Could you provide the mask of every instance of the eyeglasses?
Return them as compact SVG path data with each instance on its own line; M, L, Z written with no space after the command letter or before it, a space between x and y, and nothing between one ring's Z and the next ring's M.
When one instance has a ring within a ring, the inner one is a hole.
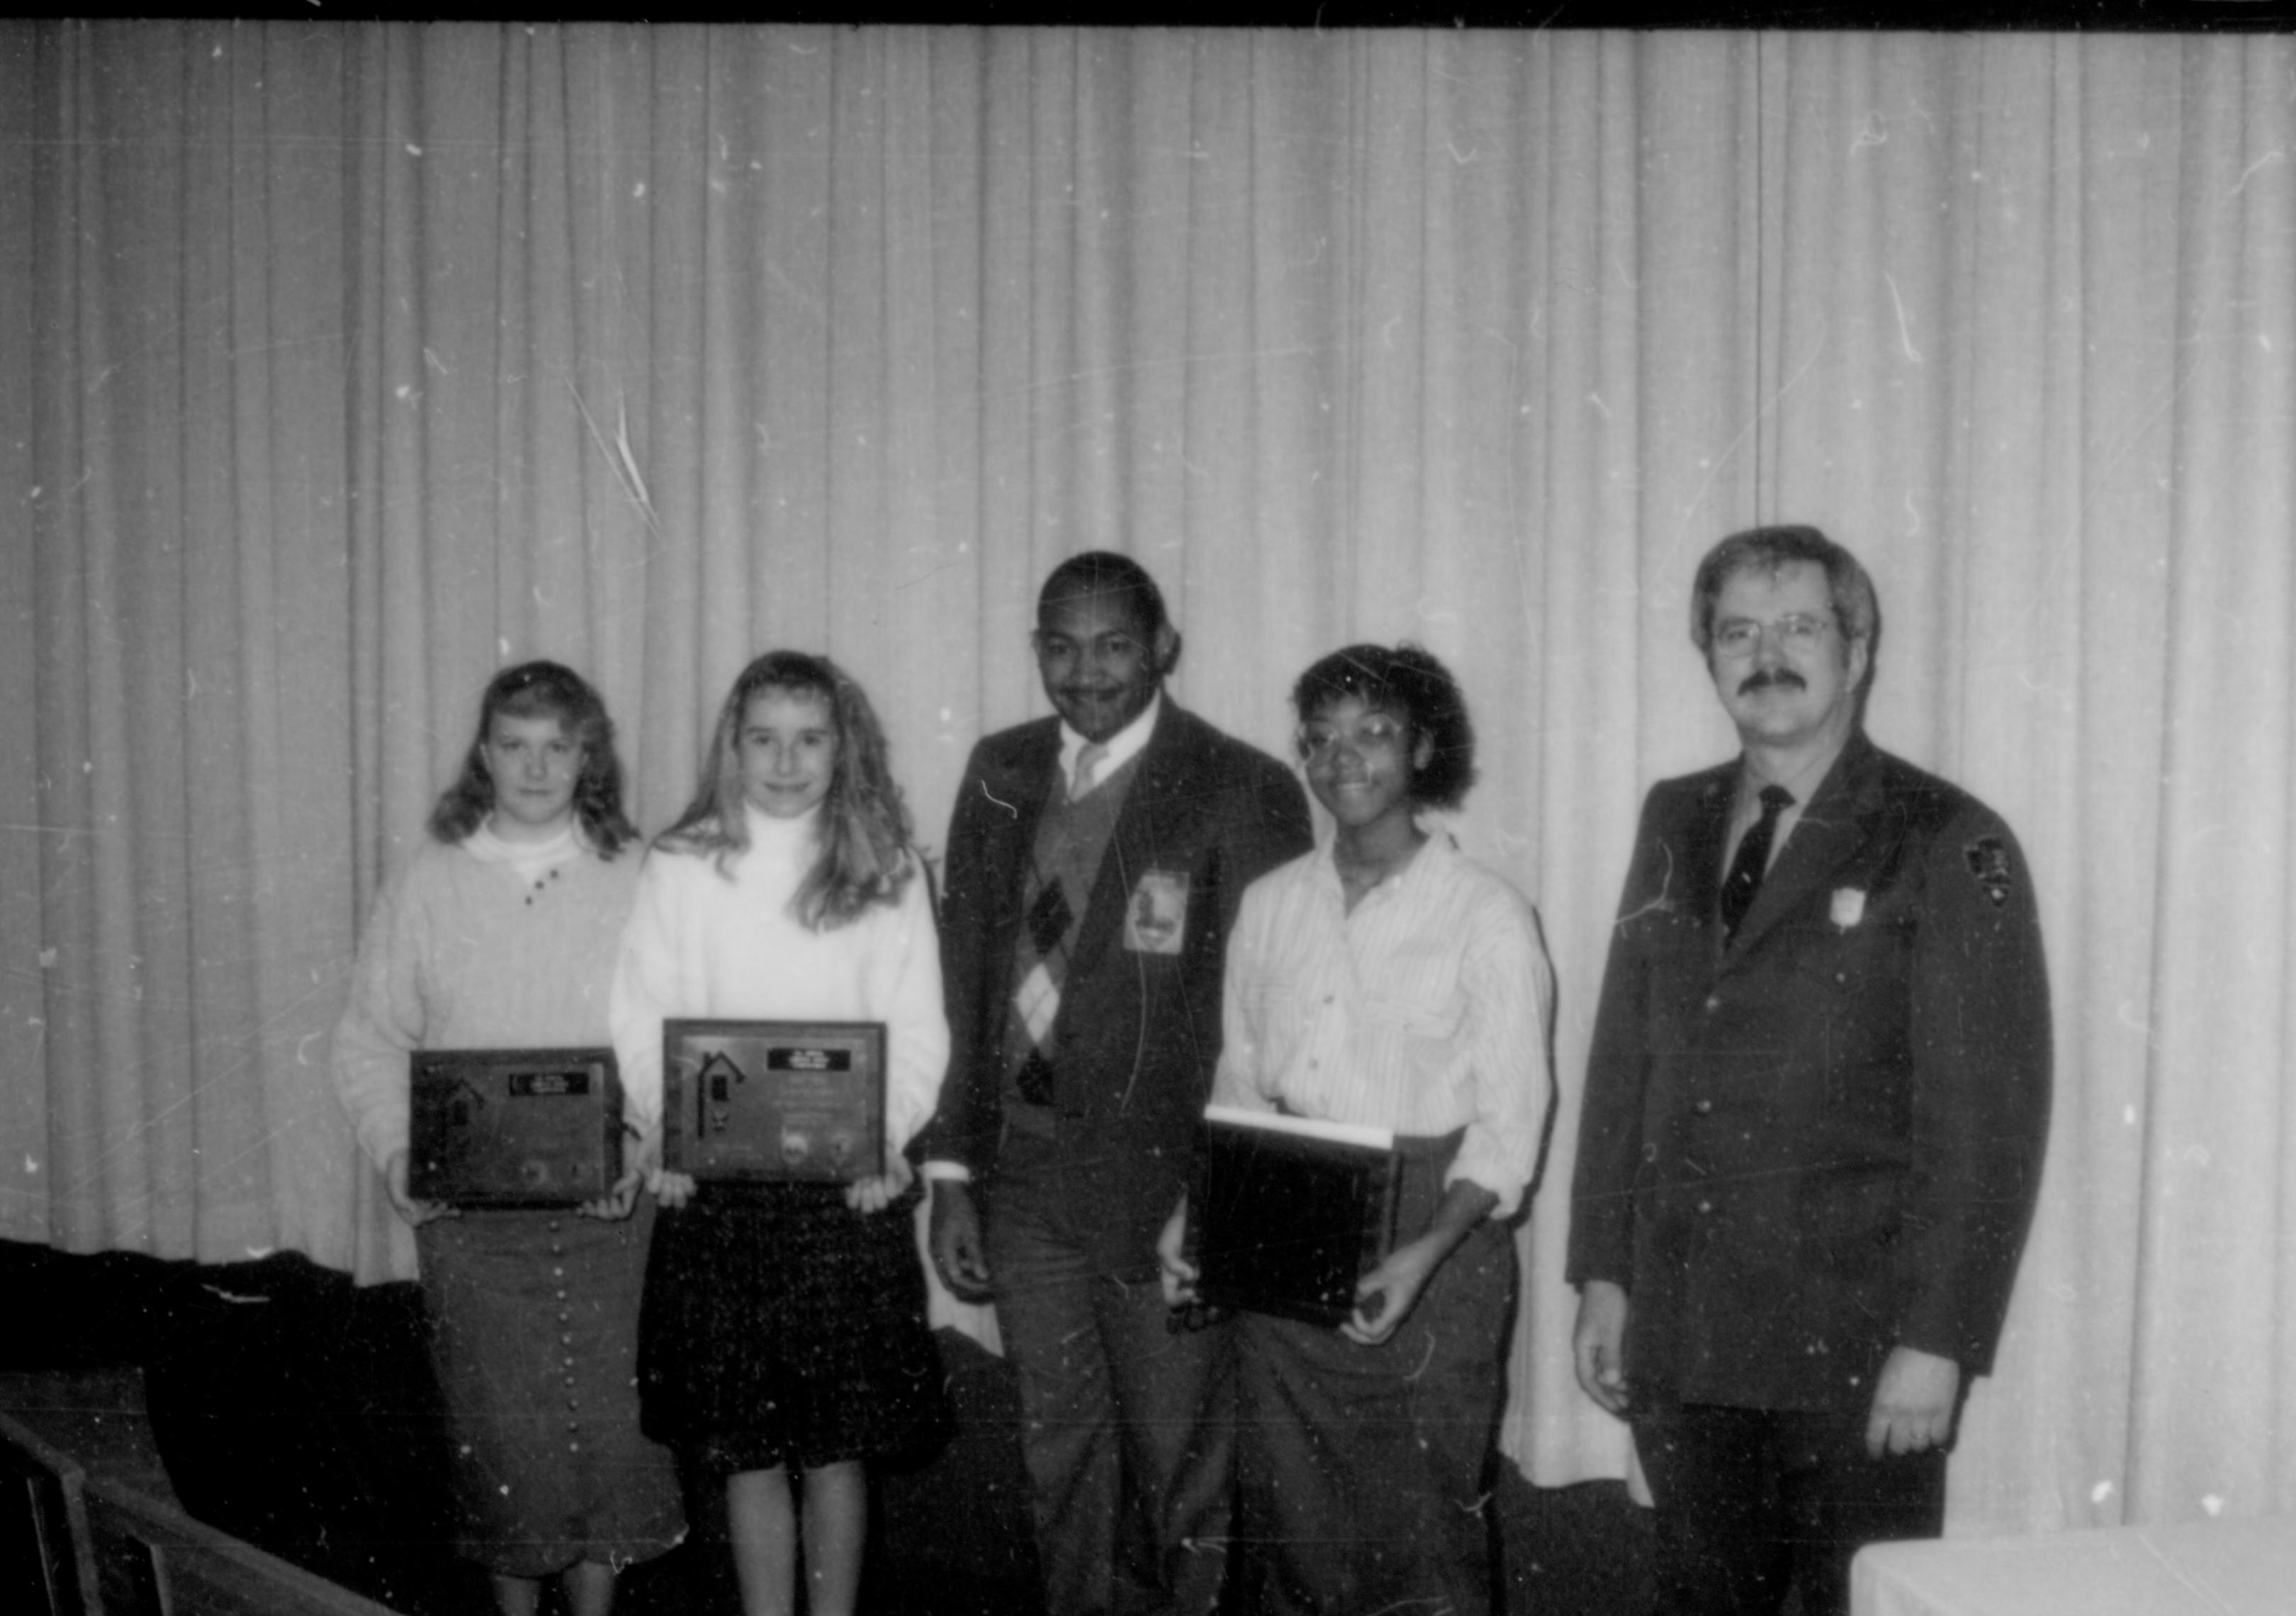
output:
M1317 722L1301 726L1295 734L1295 744L1301 759L1310 761L1322 759L1344 740L1360 753L1402 751L1410 730L1407 724L1382 713L1364 717L1345 731L1329 723Z
M1716 654L1734 659L1754 654L1766 630L1788 652L1804 652L1816 649L1833 625L1828 619L1813 614L1793 612L1767 625L1747 619L1730 619L1714 627L1710 642Z

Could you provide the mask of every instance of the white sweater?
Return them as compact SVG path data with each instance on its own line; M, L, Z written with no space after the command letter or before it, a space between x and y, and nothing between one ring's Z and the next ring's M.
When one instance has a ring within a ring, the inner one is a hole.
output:
M747 809L750 846L721 870L714 856L653 850L646 857L613 984L610 1022L626 1095L626 1115L652 1144L659 1140L661 1102L661 1024L668 1016L883 1021L888 1027L887 1149L898 1152L933 1112L949 1053L936 934L924 875L914 874L895 906L872 905L858 919L832 929L813 931L795 918L790 904L816 856L816 816L785 821Z

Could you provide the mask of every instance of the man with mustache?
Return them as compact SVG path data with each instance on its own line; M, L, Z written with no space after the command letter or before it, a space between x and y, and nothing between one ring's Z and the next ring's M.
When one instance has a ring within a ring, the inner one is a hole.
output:
M1796 1585L1805 1616L1847 1612L1849 1558L1863 1543L1941 1530L1948 1450L1970 1379L1989 1369L2032 1210L2044 1153L2052 1070L2049 1001L2030 874L2006 824L1971 795L1874 748L1861 728L1881 629L1873 585L1856 558L1813 528L1773 526L1726 537L1698 569L1692 634L1743 748L1738 759L1653 788L1646 800L1596 1012L1581 1119L1568 1274L1582 1292L1573 1345L1579 1383L1601 1407L1628 1419L1653 1497L1662 1612L1775 1612Z
M1150 574L1125 555L1089 551L1060 563L1041 589L1034 651L1054 715L1000 732L977 744L961 787L948 836L939 931L952 1054L937 1117L922 1140L932 1193L931 1251L939 1277L960 1298L994 1300L1005 1349L1019 1372L1024 1440L1049 1614L1210 1612L1220 1598L1231 1500L1234 1342L1228 1325L1174 1333L1161 1293L1156 1242L1193 1161L1219 1045L1224 949L1246 885L1311 846L1305 795L1287 768L1181 710L1162 693L1181 644Z

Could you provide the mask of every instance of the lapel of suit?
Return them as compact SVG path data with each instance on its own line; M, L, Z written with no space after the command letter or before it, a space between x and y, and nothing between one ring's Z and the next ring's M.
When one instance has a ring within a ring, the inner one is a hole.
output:
M1813 796L1756 893L1752 906L1727 949L1727 959L1742 958L1778 921L1799 907L1813 891L1825 886L1867 841L1878 753L1862 732L1854 734Z
M1686 801L1681 824L1682 891L1696 896L1689 915L1719 939L1717 908L1722 857L1737 778L1737 766L1732 765L1711 772Z
M990 871L1006 872L1012 900L1011 913L1017 924L1038 827L1057 776L1060 734L1056 720L1026 734L1009 755L1004 771L996 779L984 781L984 786L996 801L1009 807L1013 812L994 818L996 844L983 861Z
M1092 897L1079 923L1069 956L1071 974L1087 974L1119 932L1138 875L1154 864L1159 845L1167 839L1158 829L1194 777L1193 750L1186 744L1184 716L1166 694L1150 737L1137 757L1136 769L1095 881Z

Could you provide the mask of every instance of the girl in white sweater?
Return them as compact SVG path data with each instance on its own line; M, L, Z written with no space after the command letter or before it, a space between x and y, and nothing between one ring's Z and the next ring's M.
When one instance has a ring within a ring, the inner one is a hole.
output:
M728 1528L746 1612L789 1612L801 1534L812 1616L838 1616L855 1608L866 1518L865 1460L898 1450L938 1408L942 1375L929 1333L911 1216L916 1198L904 1147L933 1111L948 1050L929 893L878 721L863 691L828 659L787 651L763 655L744 669L724 703L694 801L648 856L616 977L611 1020L627 1098L650 1160L659 1160L663 1019L667 1017L876 1021L887 1024L885 1173L850 1185L698 1185L683 1173L659 1175L661 1206L642 1312L640 1372L647 1431L726 1482ZM791 1492L802 1476L801 1516Z

